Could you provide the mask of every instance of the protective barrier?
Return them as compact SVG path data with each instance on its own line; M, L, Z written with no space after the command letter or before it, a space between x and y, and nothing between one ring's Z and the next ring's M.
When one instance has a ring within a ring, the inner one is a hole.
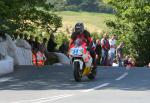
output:
M0 60L0 75L2 75L10 73L14 71L14 62L13 58L12 58L8 56L3 60Z
M5 56L9 56L13 58L14 60L14 64L17 65L32 65L32 57L31 46L26 41L22 39L17 39L19 40L12 41L11 37L7 34L5 34L6 36L6 40L5 40L2 42L0 42L0 53L4 55Z
M15 61L16 59L15 64L18 65L32 65L32 54L31 50L25 49L26 48L17 47L17 49L14 55L15 55Z
M59 62L59 63L66 64L70 64L70 62L69 58L65 55L61 53L56 53L55 51L56 56L57 55Z

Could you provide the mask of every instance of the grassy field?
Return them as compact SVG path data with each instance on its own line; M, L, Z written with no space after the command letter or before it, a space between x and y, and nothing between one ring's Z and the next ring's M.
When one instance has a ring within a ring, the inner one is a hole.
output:
M105 21L111 19L113 20L114 19L114 15L110 14L98 13L82 12L74 12L68 11L64 11L63 12L59 12L55 13L57 14L63 18L63 28L62 26L61 31L65 31L68 28L70 30L74 27L75 23L79 22L83 22L84 23L86 28L91 32L101 32L103 30L108 30L108 29L105 24Z

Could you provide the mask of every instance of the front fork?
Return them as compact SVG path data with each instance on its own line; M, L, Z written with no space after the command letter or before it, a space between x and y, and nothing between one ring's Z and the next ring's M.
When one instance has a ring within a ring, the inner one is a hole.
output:
M75 62L79 62L81 72L83 69L83 61L82 61L78 59L77 59L73 61L73 67Z
M84 65L83 61L79 60L74 60L73 62L73 66L75 62L79 62L81 75L84 76L88 75L89 73L90 75L91 69L92 68L88 67L84 66Z

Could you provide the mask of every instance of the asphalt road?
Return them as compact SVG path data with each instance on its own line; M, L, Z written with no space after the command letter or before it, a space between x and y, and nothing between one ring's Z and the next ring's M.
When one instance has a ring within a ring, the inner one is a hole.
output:
M150 69L146 68L132 68L132 70L127 70L124 68L98 67L98 73L96 79L92 81L88 80L86 77L80 82L79 83L75 82L72 74L72 70L71 66L49 66L41 68L29 67L18 67L18 69L16 69L14 73L6 75L7 76L0 77L0 103L150 103Z

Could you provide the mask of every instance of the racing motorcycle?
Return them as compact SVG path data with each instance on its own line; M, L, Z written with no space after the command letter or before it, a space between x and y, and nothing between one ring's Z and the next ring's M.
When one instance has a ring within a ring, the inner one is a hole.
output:
M73 66L73 72L75 81L79 82L80 80L81 82L82 77L85 76L86 76L91 80L95 79L96 75L96 68L94 68L92 61L93 61L89 51L87 50L87 46L85 46L81 39L77 39L74 43L74 45L71 49L70 47L69 56L69 57L71 61L71 63Z

